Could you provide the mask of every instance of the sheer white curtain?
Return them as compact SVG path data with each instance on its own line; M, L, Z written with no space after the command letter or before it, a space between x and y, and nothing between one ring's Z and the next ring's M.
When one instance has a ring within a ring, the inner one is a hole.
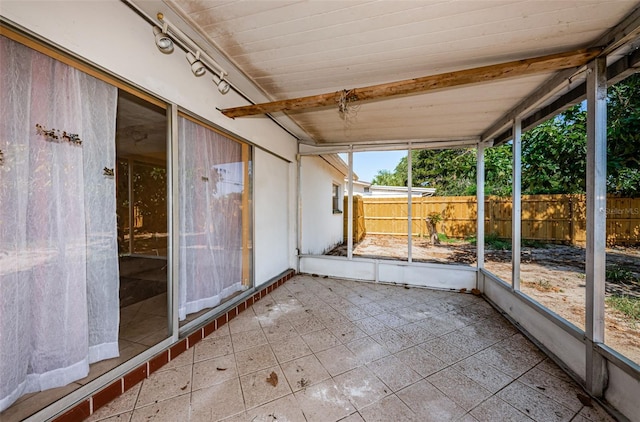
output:
M90 362L118 356L119 292L115 208L115 180L104 175L104 168L115 168L115 121L117 89L0 35L0 148L4 154L0 167L0 412L23 394L64 385L87 376Z
M180 116L179 125L180 211L180 262L179 317L182 321L187 315L219 304L223 298L242 289L242 194L244 187L242 149L241 144Z

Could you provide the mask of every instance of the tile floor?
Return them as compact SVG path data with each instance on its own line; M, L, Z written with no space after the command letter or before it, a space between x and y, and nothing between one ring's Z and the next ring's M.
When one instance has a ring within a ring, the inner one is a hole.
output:
M293 278L151 376L92 415L91 421L286 421L530 421L613 421L596 403L585 407L579 398L584 391L482 299L472 295L300 275Z

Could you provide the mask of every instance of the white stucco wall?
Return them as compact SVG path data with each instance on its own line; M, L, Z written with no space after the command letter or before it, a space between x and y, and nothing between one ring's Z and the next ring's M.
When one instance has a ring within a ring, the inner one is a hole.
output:
M256 286L278 275L285 269L290 268L290 256L294 254L289 233L293 230L295 219L290 210L290 183L288 179L290 167L296 165L256 148L254 156L255 161L254 172L254 204L255 240L254 244L255 252L255 272Z
M225 117L216 109L243 105L247 102L232 91L224 96L219 93L209 74L198 79L192 74L183 51L177 48L172 54L163 54L156 48L151 25L118 0L95 1L3 1L0 10L3 17L56 46L64 49L132 84L142 88L165 101L173 103L192 113L294 163L297 150L297 141L265 116L234 120ZM295 214L295 204L287 193L295 173L279 164L273 163L286 162L256 149L254 153L256 206L261 208L254 215L260 217L255 220L255 282L257 286L292 266L295 254L290 244L295 237L294 227L283 219ZM274 249L268 246L271 241L284 242ZM283 198L283 201L272 201L265 198Z
M307 156L301 158L301 205L302 225L301 254L321 254L343 241L343 213L332 213L332 190L334 185L338 185L341 196L339 200L340 206L342 208L344 194L342 189L344 177L342 173L318 156Z

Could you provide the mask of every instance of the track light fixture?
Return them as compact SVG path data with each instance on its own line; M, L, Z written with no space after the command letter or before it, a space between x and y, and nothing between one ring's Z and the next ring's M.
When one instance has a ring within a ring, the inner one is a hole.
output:
M231 87L229 83L223 79L217 84L219 92L224 95L228 93Z
M229 83L224 79L225 74L223 73L222 73L218 76L219 80L217 83L215 79L213 79L213 82L217 85L218 89L219 92L224 95L228 93L231 87Z
M191 69L194 75L198 77L204 75L206 69L204 65L200 60L200 51L197 51L195 55L191 52L187 52L187 59L191 66Z
M231 87L230 83L224 79L227 73L218 63L205 53L201 49L196 43L168 20L162 13L158 13L157 18L162 26L154 26L153 30L156 40L156 44L163 53L171 53L174 48L174 43L187 52L186 57L189 64L194 75L198 77L204 75L208 70L218 77L219 81L213 80L217 87L219 92L224 95L230 91Z
M153 32L155 36L155 41L158 48L162 53L169 54L174 51L174 44L171 38L167 35L168 25L165 23L162 29L158 27L154 26L153 28Z

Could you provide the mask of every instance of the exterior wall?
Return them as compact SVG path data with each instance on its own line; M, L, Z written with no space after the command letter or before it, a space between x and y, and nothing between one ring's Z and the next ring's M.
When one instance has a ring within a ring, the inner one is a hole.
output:
M279 274L290 265L290 257L293 253L290 238L286 234L293 230L295 219L290 211L290 195L289 168L296 166L257 148L254 155L255 164L254 169L254 243L256 251L254 264L255 272L256 286Z
M300 249L301 254L322 254L343 241L343 213L332 213L332 193L333 185L338 185L341 196L338 201L341 207L343 203L343 185L344 175L319 156L301 157L301 182L302 241Z
M151 93L223 128L290 161L294 161L297 150L297 141L266 117L233 120L225 117L215 109L246 104L246 101L232 91L224 96L219 93L210 76L197 78L192 73L185 58L185 54L178 48L171 54L163 54L156 48L151 25L121 2L114 0L96 2L70 1L3 1L1 11L3 17L50 42ZM292 239L295 226L282 224L271 225L270 212L277 219L284 215L295 215L292 201L285 202L287 208L270 209L256 223L255 255L262 257L255 262L256 285L262 284L275 275L289 268L293 259L270 260L273 249L261 236L277 239ZM263 183L257 174L254 192L260 192L260 204L264 204L263 197L279 197L282 193L282 186L288 186L291 173L279 171L278 176L284 179L276 181L271 177L272 183ZM254 163L258 169L266 169L261 160L269 160L269 154L255 154ZM268 231L262 231L258 224L270 224ZM291 248L285 247L284 252L292 253ZM275 269L276 262L281 268Z

